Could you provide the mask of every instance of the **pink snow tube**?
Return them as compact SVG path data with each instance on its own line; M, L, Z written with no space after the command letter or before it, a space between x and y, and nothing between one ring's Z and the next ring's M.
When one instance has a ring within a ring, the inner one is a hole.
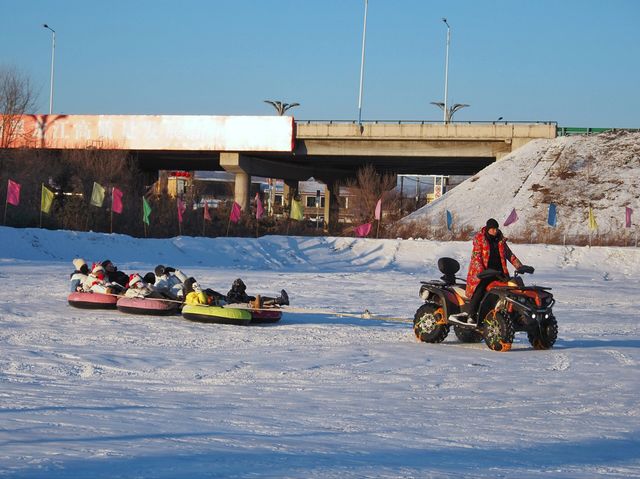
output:
M115 309L119 297L110 295L97 293L74 292L69 294L68 299L69 305L79 308L88 309Z
M120 297L117 302L117 309L122 312L126 313L148 315L171 315L179 312L179 303L170 301L164 301L159 299L147 298L136 298Z

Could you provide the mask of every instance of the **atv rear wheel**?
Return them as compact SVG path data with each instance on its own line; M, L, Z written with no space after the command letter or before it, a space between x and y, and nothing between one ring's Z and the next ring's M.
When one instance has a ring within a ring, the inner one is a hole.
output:
M495 309L488 312L483 321L483 335L486 345L492 350L500 352L505 352L510 350L514 338L515 332L512 320L508 315Z
M461 342L466 343L480 343L483 339L483 335L478 331L474 329L463 327L464 326L454 325L454 332L456 336Z
M438 305L430 303L426 303L417 310L414 317L414 332L417 338L422 342L435 343L441 343L447 336L450 328L446 321L445 315L443 309Z
M529 341L533 348L537 350L543 350L550 349L554 344L557 338L558 330L558 326L555 318L552 314L547 318L542 320L538 328L536 327L532 330L527 332Z

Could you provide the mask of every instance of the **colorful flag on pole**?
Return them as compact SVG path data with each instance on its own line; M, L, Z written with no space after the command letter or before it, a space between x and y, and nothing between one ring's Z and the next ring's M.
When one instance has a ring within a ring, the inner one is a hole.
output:
M548 213L548 219L547 221L550 226L555 227L557 222L557 210L556 205L555 203L551 203L549 204Z
M452 213L448 210L446 210L446 216L447 228L450 232L451 231L453 222Z
M232 222L236 223L240 220L242 212L241 206L236 202L234 200L234 202L231 209L229 218Z
M93 188L91 197L90 204L97 207L102 207L104 202L105 194L105 189L101 185L96 182L93 183Z
M595 216L591 207L590 205L589 207L589 229L592 230L596 230L598 227Z
M519 219L516 211L514 207L508 217L505 221L503 225L504 226L508 226L514 223Z
M256 203L256 219L260 219L264 214L264 208L262 204L262 202L260 198L259 193L256 193L255 199Z
M177 206L178 220L180 224L183 222L183 215L186 210L186 205L184 201L180 198L177 198Z
M145 197L143 197L143 222L147 225L151 224L150 223L149 218L152 210L150 205Z
M370 232L372 228L372 223L367 223L359 226L354 229L356 236L361 237L366 237Z
M6 202L15 206L18 206L20 202L20 197L21 185L13 180L9 179L8 181L7 198Z
M302 203L300 200L297 200L293 199L291 204L290 217L291 219L299 221L303 219L304 215Z
M42 184L41 201L41 212L48 214L50 213L53 202L55 196L54 192L50 190Z
M631 208L627 207L626 206L625 213L626 218L625 222L625 226L626 228L630 228L632 224L632 215L633 211Z
M212 220L210 214L207 201L205 201L204 204L203 212L203 216L204 220L209 221L211 221Z
M376 220L380 220L381 218L381 206L382 198L380 198L377 203L375 208L374 219Z
M112 210L114 213L121 214L123 210L123 204L122 200L123 196L123 192L117 188L113 186L112 193Z

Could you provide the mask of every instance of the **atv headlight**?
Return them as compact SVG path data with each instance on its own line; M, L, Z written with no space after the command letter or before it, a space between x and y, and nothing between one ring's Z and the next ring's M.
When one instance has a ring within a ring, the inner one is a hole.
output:
M536 318L536 314L534 313L532 313L531 316L532 319L535 319Z

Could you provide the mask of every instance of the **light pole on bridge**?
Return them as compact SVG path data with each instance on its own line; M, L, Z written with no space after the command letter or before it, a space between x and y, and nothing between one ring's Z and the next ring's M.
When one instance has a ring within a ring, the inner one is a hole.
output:
M54 79L54 73L55 51L55 42L56 32L47 24L43 24L43 27L51 31L52 33L52 54L51 61L50 84L50 94L49 111L49 115L52 115L53 105Z

